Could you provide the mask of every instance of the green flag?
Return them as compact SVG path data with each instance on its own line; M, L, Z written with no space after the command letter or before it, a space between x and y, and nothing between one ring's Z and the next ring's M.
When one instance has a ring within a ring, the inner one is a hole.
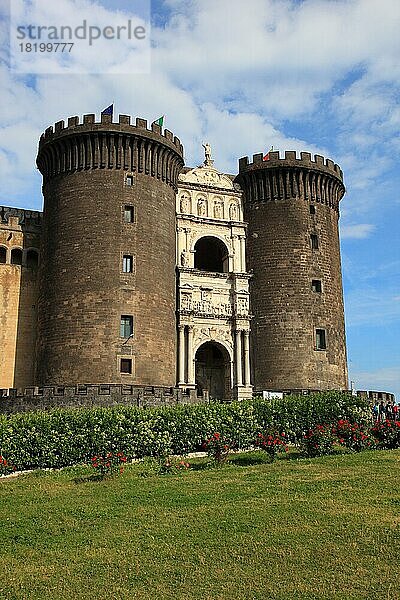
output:
M160 126L161 127L163 126L164 120L165 115L162 116L153 122L156 124Z

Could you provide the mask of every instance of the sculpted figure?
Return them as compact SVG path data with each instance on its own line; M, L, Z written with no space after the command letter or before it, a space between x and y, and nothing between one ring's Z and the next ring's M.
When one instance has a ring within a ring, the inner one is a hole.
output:
M216 201L214 205L214 217L217 218L222 218L222 207L221 202L217 201Z
M182 195L180 201L180 212L183 213L187 213L188 211L188 198L186 195Z
M238 213L237 209L237 205L236 203L232 203L230 206L230 219L233 221L237 220Z
M212 166L211 152L211 148L210 144L206 142L207 143L203 144L202 145L205 151L205 158L204 165L208 166Z
M186 249L184 249L181 253L181 266L186 267L189 265L189 255Z
M198 201L197 206L198 211L198 216L205 216L206 214L206 207L205 200L202 198L201 197Z

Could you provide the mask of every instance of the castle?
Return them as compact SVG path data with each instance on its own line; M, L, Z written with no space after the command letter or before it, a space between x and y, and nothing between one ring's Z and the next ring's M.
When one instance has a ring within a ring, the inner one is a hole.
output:
M338 222L340 201L345 191L341 169L332 160L302 152L299 158L295 152L256 154L250 159L241 157L237 176L221 173L215 168L209 144L204 145L205 161L195 169L184 166L182 142L169 131L139 118L132 125L130 116L120 115L117 123L103 113L99 122L90 114L58 122L43 133L39 143L37 165L43 177L44 213L0 207L0 388L25 388L31 386L66 386L80 383L172 387L215 398L247 398L257 391L348 389Z

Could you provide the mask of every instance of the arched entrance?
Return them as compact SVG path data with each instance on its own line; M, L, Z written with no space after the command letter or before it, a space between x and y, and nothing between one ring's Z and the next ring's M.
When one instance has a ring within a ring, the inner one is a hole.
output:
M222 345L215 342L206 342L199 347L195 356L195 378L198 394L201 395L205 390L208 391L210 398L225 400L231 398L231 380L230 357L228 352Z

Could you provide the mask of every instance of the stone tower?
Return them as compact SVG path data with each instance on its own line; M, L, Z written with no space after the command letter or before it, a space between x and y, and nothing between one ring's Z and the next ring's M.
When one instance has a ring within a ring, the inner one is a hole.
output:
M300 160L294 152L285 152L285 158L281 159L278 152L271 152L265 157L261 154L254 155L252 164L246 156L239 161L239 174L236 180L244 191L244 212L248 227L247 253L249 269L253 271L251 286L251 310L254 315L251 327L254 377L253 381L255 390L316 389L347 389L347 369L342 286L338 229L339 203L345 191L341 169L332 161L316 154L313 161L310 153L302 152Z
M37 164L43 176L44 211L38 309L37 384L42 385L103 382L173 386L175 381L176 341L175 306L175 203L178 175L183 165L183 149L179 139L156 124L147 129L147 121L138 118L135 125L130 125L130 116L120 115L118 123L112 123L112 116L102 115L101 122L95 122L95 116L89 113L80 124L78 116L69 118L67 126L61 121L48 128L40 139Z

